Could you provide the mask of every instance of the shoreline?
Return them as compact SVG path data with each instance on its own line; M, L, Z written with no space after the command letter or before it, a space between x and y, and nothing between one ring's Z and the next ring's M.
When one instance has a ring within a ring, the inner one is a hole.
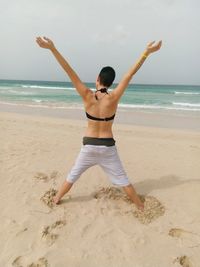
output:
M165 111L155 111L134 110L126 108L118 108L115 119L114 125L121 124L146 127L171 129L191 131L200 132L200 117L198 113L194 113L190 114L181 112ZM71 107L63 109L37 107L32 107L21 105L6 104L0 103L0 112L21 114L40 117L47 117L60 118L70 120L77 120L87 122L83 108L75 108Z

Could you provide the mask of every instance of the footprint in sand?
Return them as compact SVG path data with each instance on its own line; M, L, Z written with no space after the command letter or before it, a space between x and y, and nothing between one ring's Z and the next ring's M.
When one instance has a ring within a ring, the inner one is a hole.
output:
M174 260L174 264L175 262L179 262L181 266L186 267L193 267L193 266L190 260L187 256L183 255L185 256L178 257Z
M198 247L200 246L199 241L199 237L200 235L197 233L196 233L186 230L178 228L171 228L169 231L168 235L169 235L175 238L191 242L193 243L189 246L191 248Z
M42 231L42 239L44 239L46 243L50 246L53 244L58 237L59 235L51 232L53 231L53 230L57 228L64 227L62 226L66 225L66 221L64 220L60 220L56 221L56 222L49 226L45 226Z
M46 258L42 257L43 258L38 259L38 261L34 263L32 263L26 266L27 267L47 267L49 266L48 262ZM25 267L25 265L22 265L21 260L22 256L17 257L14 261L13 260L12 266L17 267Z
M186 234L199 235L192 232L182 229L178 228L172 228L170 229L168 234L173 237L178 237L178 238L182 237Z
M46 258L42 257L43 258L38 259L38 261L34 263L29 264L27 267L48 267L49 266L48 262Z
M52 173L48 175L48 174L41 172L37 172L34 177L35 179L46 182L50 180L55 179L59 176L59 173L57 171L53 171Z
M39 199L44 202L48 207L53 208L54 205L53 198L56 194L57 192L58 191L53 188L49 189L47 192L46 190L45 194Z
M12 263L12 266L17 267L23 267L21 263L21 260L22 256L19 256L16 258L15 259Z
M132 214L143 224L148 224L155 220L157 218L161 216L165 213L165 209L164 207L155 197L151 196L147 196L139 195L140 198L144 204L144 211L141 211L136 208L135 205L132 205ZM103 187L98 191L94 194L94 198L98 199L102 199L121 200L127 202L127 204L132 204L132 202L125 194L121 189L113 187L106 187L108 188Z

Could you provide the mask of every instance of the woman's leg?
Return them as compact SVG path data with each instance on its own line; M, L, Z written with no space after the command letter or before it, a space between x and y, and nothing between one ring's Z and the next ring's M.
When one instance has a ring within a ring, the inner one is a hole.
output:
M102 153L102 155L100 165L107 174L113 184L118 186L123 187L123 188L125 192L132 201L140 210L144 210L144 205L140 199L131 183L130 183L126 173L124 169L118 154L116 146L111 146L113 147L108 147L104 149L104 153Z
M59 204L61 198L70 190L73 185L73 183L69 183L69 182L65 180L57 193L55 197L53 197L53 200L55 204Z
M97 158L96 158L93 150L94 150L93 146L83 146L76 160L74 165L69 173L67 177L61 186L55 197L54 196L53 200L55 204L59 204L59 202L64 195L70 190L74 183L78 180L82 173L86 171L88 168L97 164Z
M132 201L138 208L138 209L143 210L144 210L144 205L142 201L141 201L134 188L132 185L132 184L128 185L123 187L123 188L125 192Z

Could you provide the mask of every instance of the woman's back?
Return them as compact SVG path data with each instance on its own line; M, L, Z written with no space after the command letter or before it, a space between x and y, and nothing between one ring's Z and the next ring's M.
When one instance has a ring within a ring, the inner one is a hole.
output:
M112 93L102 93L98 91L95 95L95 93L91 91L88 95L87 99L84 102L85 109L86 113L86 115L88 118L88 125L85 134L85 136L91 137L104 138L108 138L113 137L112 129L112 125L114 120L114 116L116 112L117 108L117 101L114 100Z

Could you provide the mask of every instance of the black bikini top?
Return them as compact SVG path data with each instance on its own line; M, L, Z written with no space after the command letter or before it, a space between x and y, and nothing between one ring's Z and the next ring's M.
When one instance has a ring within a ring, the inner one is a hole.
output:
M109 121L114 119L115 115L115 113L113 116L105 118L100 118L94 117L89 114L86 112L85 112L88 119L99 121Z
M115 115L115 114L110 117L104 118L100 118L94 117L86 112L85 112L88 119L99 121L109 121L114 119ZM102 93L104 93L108 94L107 89L108 88L102 88L100 89L95 91L95 96L96 100L99 100L97 97L96 93L99 91Z

